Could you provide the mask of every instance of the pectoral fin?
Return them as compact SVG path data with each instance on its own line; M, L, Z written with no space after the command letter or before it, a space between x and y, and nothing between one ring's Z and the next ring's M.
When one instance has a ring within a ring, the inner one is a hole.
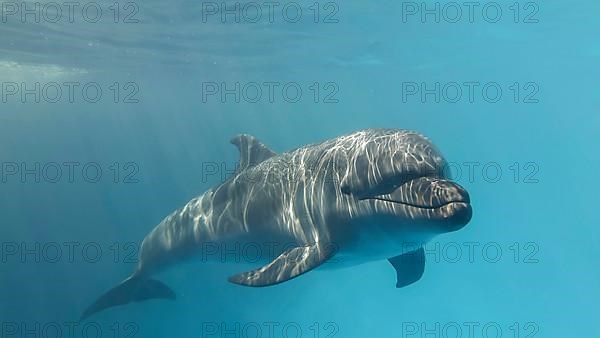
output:
M317 267L331 257L334 251L332 245L319 243L311 245L293 248L285 251L274 260L268 264L256 270L241 273L230 277L229 282L246 286L257 287L269 286L287 281Z
M410 252L388 259L395 269L397 274L397 282L396 287L399 288L409 285L419 280L422 276L424 272L425 256L423 247L417 250Z

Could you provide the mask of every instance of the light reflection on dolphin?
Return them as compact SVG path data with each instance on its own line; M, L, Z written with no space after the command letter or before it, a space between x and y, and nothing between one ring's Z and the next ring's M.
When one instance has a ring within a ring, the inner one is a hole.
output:
M319 266L334 256L337 263L323 265L329 268L350 266L388 258L397 271L397 287L405 286L419 280L424 270L424 256L423 245L435 235L459 230L470 221L472 213L469 196L466 190L446 177L447 162L428 139L418 133L396 129L367 129L316 144L306 146L278 155L250 135L238 135L230 141L241 151L238 170L225 182L194 199L167 217L146 236L141 245L138 265L130 277L103 295L83 312L82 320L99 311L113 306L156 298L175 299L175 293L163 283L150 277L158 271L196 254L207 244L272 243L292 244L283 249L269 253L263 251L264 266L231 276L229 282L254 287L268 286L287 281Z

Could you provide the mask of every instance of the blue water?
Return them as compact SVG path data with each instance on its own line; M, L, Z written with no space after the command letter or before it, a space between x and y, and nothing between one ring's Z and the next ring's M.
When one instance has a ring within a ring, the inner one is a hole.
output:
M434 16L407 15L412 3L379 0L320 3L317 24L306 0L303 19L289 24L278 11L272 22L263 17L257 24L203 15L201 1L135 2L135 22L122 22L131 11L124 1L116 24L106 2L104 16L97 24L76 15L73 23L17 16L3 1L0 41L0 77L3 87L0 109L0 202L2 255L0 265L0 314L2 337L54 337L57 326L67 338L70 324L78 337L600 337L596 314L600 287L597 202L599 100L598 2L520 2L517 22L513 2L498 2L504 13L497 23L488 22L481 16L481 2L471 24L465 7L462 19L453 24L449 12L437 24ZM177 292L177 301L150 301L111 309L94 316L89 323L71 324L94 299L128 275L135 266L135 245L166 215L228 176L239 155L228 139L241 132L253 134L278 153L367 127L391 127L417 130L430 137L454 166L454 178L470 192L474 210L473 220L458 232L439 236L429 244L425 274L419 282L402 289L395 289L395 272L386 260L337 271L317 270L272 288L246 289L226 282L237 267L187 263L159 275ZM98 103L76 90L72 101L67 98L66 82L99 86L104 93ZM287 84L304 92L296 103L276 90L270 101L264 82ZM238 83L251 91L237 102L234 95L209 95L206 91L224 83L231 89ZM30 90L36 83L47 90L36 103L35 93L21 96L24 83ZM421 83L433 89L438 82L440 91L420 97ZM59 84L64 96L53 104L52 84ZM254 102L251 84L258 84L265 92ZM465 83L477 83L472 102ZM501 87L502 97L494 103L494 89ZM456 85L462 89L463 96L454 101ZM65 163L73 163L72 178ZM54 173L57 165L63 172L59 178ZM480 94L486 83L489 96Z

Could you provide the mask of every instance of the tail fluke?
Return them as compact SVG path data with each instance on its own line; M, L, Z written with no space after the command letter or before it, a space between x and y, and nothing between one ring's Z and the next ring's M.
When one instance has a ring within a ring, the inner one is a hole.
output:
M175 294L168 286L157 280L138 277L130 277L104 294L83 312L80 321L84 320L93 314L108 308L133 302L138 302L150 299L170 299L174 300L176 298Z

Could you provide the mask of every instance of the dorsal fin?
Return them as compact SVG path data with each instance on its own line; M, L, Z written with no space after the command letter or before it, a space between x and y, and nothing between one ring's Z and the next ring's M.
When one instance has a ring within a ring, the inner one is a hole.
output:
M236 146L240 152L240 156L238 172L246 169L264 161L267 159L276 155L275 153L253 136L246 134L241 134L232 138L230 142Z

